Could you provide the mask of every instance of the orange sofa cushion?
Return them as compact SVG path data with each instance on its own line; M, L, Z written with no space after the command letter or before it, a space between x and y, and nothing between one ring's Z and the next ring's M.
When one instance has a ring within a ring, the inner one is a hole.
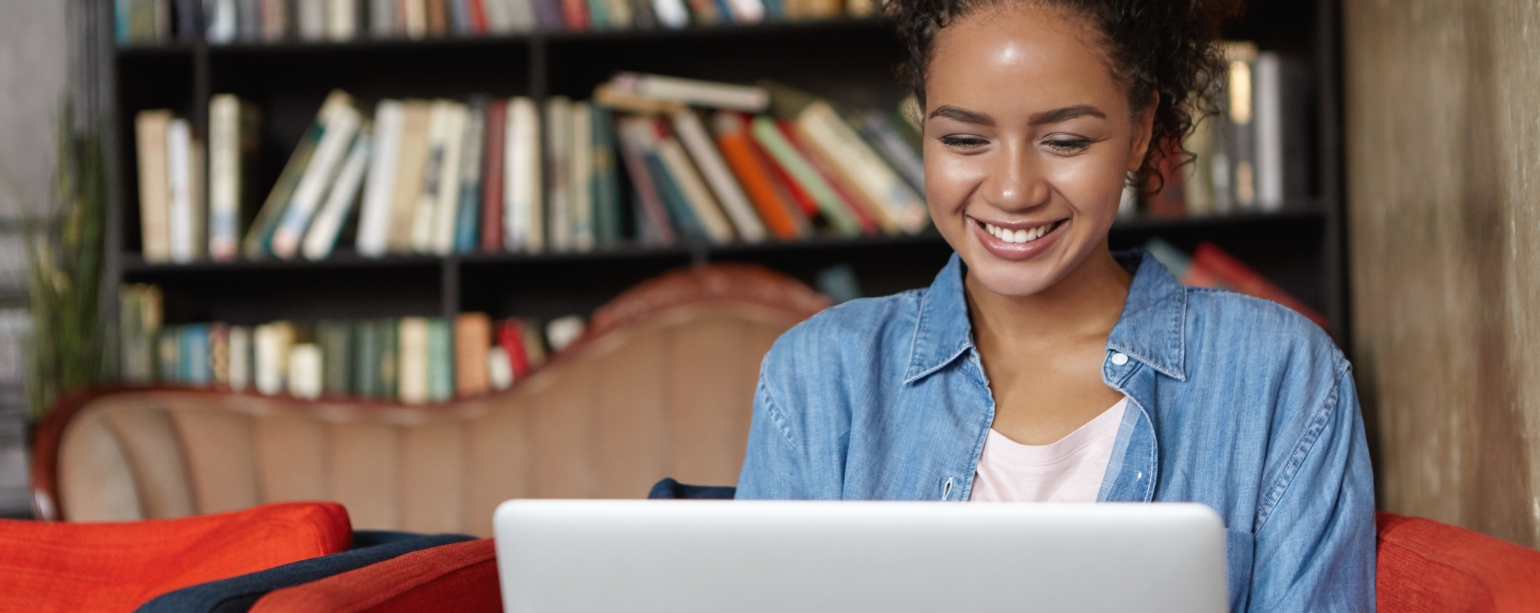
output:
M1501 613L1540 610L1540 552L1468 530L1425 519L1380 513L1378 517L1377 608L1379 613Z
M258 601L249 613L413 613L423 611L453 611L467 613L496 613L502 611L494 546L491 538L430 548L405 554L389 560L306 584L271 592Z
M351 545L352 531L347 511L336 503L277 503L226 513L172 519L103 523L67 523L0 519L0 611L131 611L146 601L169 591L346 550Z

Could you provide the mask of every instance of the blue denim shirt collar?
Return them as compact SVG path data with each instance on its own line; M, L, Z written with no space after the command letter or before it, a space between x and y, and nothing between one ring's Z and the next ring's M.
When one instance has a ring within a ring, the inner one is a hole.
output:
M1140 249L1114 254L1119 263L1132 270L1134 276L1123 312L1109 335L1108 350L1123 353L1167 376L1185 381L1184 332L1186 293L1175 277L1159 262ZM954 253L950 260L921 299L905 383L911 383L944 367L973 348L963 281L965 265Z

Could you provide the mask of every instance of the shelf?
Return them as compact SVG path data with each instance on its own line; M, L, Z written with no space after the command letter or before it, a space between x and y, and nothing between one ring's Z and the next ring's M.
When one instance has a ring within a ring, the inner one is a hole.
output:
M273 54L412 49L467 49L528 44L534 41L548 41L564 43L591 41L640 41L688 39L737 38L747 36L770 37L810 34L844 34L849 32L885 28L887 21L879 17L843 18L782 20L748 24L693 25L679 29L658 28L648 29L633 28L608 30L538 30L508 34L435 37L416 39L398 37L386 38L363 37L346 41L305 41L288 39L276 42L244 41L206 45L210 55ZM116 47L119 56L157 56L187 54L204 43L173 42L161 44L136 44Z
M549 252L536 254L480 252L447 256L425 255L394 255L378 258L369 258L344 249L323 260L283 259L241 260L230 262L198 262L189 264L147 263L136 253L122 254L123 273L135 275L165 275L286 270L329 270L344 271L360 269L437 267L445 264L486 265L534 265L562 262L573 263L644 259L687 259L695 261L782 254L900 248L915 246L938 246L944 241L933 229L917 235L867 236L854 238L826 235L792 241L770 240L758 243L735 243L716 245L695 243L667 247L645 246L628 242L613 247L588 251ZM1112 230L1113 235L1176 232L1188 233L1244 227L1318 225L1325 221L1325 214L1317 211L1288 211L1276 213L1245 213L1169 219L1149 218L1116 222Z

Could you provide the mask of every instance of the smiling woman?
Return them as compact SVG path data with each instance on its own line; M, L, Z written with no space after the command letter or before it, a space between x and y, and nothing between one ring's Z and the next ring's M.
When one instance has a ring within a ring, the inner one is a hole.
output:
M751 437L737 495L746 498L920 499L1038 502L1050 501L1201 502L1215 509L1227 521L1231 608L1236 611L1373 611L1374 504L1367 448L1349 364L1323 331L1283 306L1226 292L1182 287L1160 263L1142 252L1112 253L1107 240L1125 186L1157 190L1163 179L1154 168L1206 110L1220 66L1214 40L1222 20L1235 13L1234 3L1217 0L894 0L888 6L910 51L905 73L921 105L925 184L930 216L956 254L929 289L833 307L783 335L763 363Z

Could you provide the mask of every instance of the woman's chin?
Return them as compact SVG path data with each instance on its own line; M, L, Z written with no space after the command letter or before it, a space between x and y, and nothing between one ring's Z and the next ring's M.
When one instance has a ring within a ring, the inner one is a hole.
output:
M974 283L969 284L974 287L980 287L994 294L1006 297L1021 298L1038 294L1052 285L1055 280L1051 274L1036 262L1029 263L1004 261L992 257L987 253L981 258L970 258L983 261L968 262L968 275Z

